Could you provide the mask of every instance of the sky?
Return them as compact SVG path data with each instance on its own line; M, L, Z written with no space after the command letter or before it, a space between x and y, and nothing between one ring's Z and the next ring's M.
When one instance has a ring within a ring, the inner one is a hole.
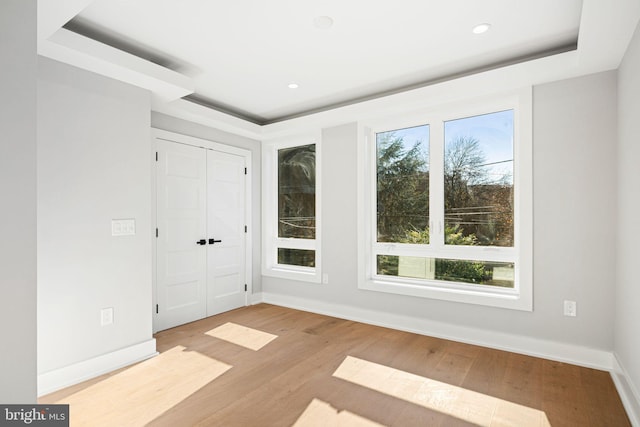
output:
M489 174L498 177L508 174L512 177L513 173L513 143L514 127L513 110L508 110L445 122L445 144L459 137L473 137L479 141L479 146L484 154L487 163L502 162L497 164L486 166Z
M513 175L513 146L514 124L513 110L508 110L493 113L448 121L444 123L445 135L445 148L447 142L454 140L459 137L473 137L479 141L479 146L484 154L487 163L502 162L494 165L486 165L487 170L492 176L500 177L506 174ZM423 125L404 129L394 130L395 135L402 137L407 148L412 148L416 141L422 141L425 153L428 159L429 125Z

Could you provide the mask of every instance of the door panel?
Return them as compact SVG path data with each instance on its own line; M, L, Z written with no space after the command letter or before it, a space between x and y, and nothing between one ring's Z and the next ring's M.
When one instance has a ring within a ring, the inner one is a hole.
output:
M168 285L166 289L167 299L167 306L163 308L163 311L168 310L170 311L186 307L199 302L200 296L200 285L197 280L190 282L182 282Z
M158 228L157 247L157 301L159 308L157 318L156 329L161 330L200 319L206 316L206 246L195 243L206 236L206 155L204 150L200 148L157 140L158 159L156 171L157 183L157 224Z
M216 151L207 151L207 160L208 177L207 184L207 214L209 231L208 238L222 241L208 245L207 258L207 315L212 315L246 305L245 278L246 253L245 214L245 157Z

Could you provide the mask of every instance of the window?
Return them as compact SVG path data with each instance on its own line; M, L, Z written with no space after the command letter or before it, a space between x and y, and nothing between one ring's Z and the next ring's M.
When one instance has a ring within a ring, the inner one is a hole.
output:
M266 145L264 160L264 221L263 225L265 233L263 272L266 275L312 281L318 281L320 256L318 243L319 225L318 211L319 200L318 147L317 138L305 137L290 140L275 142Z
M436 111L416 114L402 121L381 123L368 129L363 147L364 164L361 176L365 217L361 230L365 240L361 245L361 273L360 288L395 293L527 310L532 308L531 269L531 167L530 90L508 97Z
M377 229L377 241L382 242L405 242L407 230L423 230L428 234L429 212L429 125L422 125L414 127L381 132L376 134L376 147L377 159L376 163Z

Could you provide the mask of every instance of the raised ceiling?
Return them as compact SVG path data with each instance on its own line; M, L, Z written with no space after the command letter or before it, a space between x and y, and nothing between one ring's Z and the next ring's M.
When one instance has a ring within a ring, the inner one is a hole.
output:
M373 1L369 0L244 0L224 1L202 0L93 0L65 25L66 29L159 64L190 78L194 90L186 99L261 125L279 121L433 83L451 78L547 55L577 49L583 0L450 0L446 1L424 0ZM471 28L480 23L491 23L491 29L483 34L474 34ZM320 17L331 17L332 26L320 29L330 21ZM297 83L298 89L288 89L289 83Z

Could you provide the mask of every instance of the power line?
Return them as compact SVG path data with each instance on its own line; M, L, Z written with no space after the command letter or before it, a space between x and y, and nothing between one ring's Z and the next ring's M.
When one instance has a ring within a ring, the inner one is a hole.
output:
M511 162L513 162L513 159L507 159L509 160L505 160L488 163L477 165L479 167L492 165L504 163Z

